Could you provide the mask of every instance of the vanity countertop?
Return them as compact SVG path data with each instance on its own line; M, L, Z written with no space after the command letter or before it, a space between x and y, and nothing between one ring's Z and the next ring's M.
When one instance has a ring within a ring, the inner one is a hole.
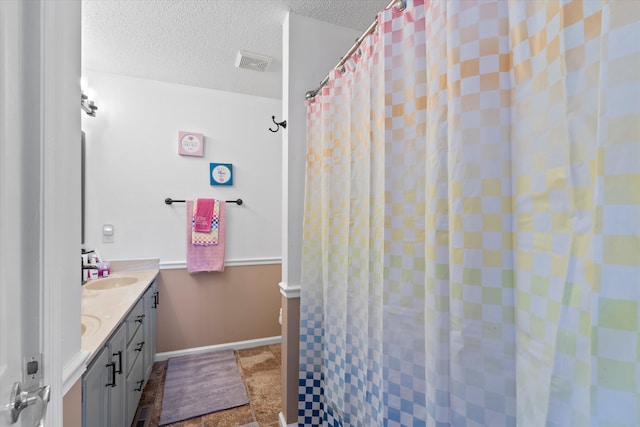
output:
M95 357L96 351L102 348L113 331L123 320L159 273L159 269L150 269L148 270L126 271L114 272L107 278L120 279L125 278L138 279L134 283L123 286L117 285L98 290L90 288L104 279L97 279L89 281L82 288L82 305L81 310L83 327L87 329L83 334L81 340L81 349L89 353L88 364Z

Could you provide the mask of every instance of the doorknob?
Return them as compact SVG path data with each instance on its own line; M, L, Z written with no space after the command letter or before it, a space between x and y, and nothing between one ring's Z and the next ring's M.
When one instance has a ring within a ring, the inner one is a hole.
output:
M16 423L22 410L31 405L33 405L40 401L40 414L36 417L37 421L36 427L42 427L44 424L44 420L46 412L46 408L50 398L50 386L48 385L37 388L32 391L23 391L21 382L16 382L13 386L9 406L11 410L11 424Z

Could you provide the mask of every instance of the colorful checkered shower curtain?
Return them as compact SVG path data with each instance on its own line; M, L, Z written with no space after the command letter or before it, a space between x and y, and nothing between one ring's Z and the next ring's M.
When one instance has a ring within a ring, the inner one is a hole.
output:
M301 307L299 424L307 426L640 426L640 148L640 3L634 1L408 0L406 9L381 11L378 28L341 70L331 72L329 83L308 105L308 138Z

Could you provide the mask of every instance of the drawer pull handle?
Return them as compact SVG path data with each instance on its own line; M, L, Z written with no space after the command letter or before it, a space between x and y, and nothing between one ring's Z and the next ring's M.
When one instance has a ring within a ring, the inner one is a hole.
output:
M141 352L144 346L145 342L146 341L140 341L142 342L138 343L138 347L135 348L134 351L140 352L140 350Z
M107 369L108 368L111 368L112 382L110 383L108 383L104 386L111 387L116 387L116 375L115 362L113 362L106 364Z
M118 351L118 352L113 354L113 356L118 356L118 365L119 367L116 371L115 368L114 366L114 372L118 374L122 374L123 373L122 366L122 351Z
M141 380L137 382L138 386L133 390L138 392L142 391L142 386L144 382L144 380Z
M143 320L145 316L146 315L142 314L140 316L139 314L135 320L135 322L143 323Z

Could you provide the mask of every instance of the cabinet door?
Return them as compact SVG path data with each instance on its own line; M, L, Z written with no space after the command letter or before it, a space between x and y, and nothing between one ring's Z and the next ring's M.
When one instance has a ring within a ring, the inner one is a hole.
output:
M158 302L157 283L155 280L144 295L145 313L144 333L145 347L143 356L144 358L143 362L144 376L147 379L150 375L154 361L156 350L156 315Z
M131 420L126 420L126 361L126 328L123 322L118 328L112 337L108 345L108 350L110 358L110 363L115 364L113 369L115 376L112 382L113 386L109 388L110 400L109 398L110 427L117 427L130 425Z
M137 357L127 379L127 416L130 424L133 421L143 389L145 380L143 373L143 357Z
M108 388L110 372L109 361L109 354L105 347L94 360L91 366L84 375L82 384L83 388L82 411L82 425L86 427L108 427L108 410L109 400Z

